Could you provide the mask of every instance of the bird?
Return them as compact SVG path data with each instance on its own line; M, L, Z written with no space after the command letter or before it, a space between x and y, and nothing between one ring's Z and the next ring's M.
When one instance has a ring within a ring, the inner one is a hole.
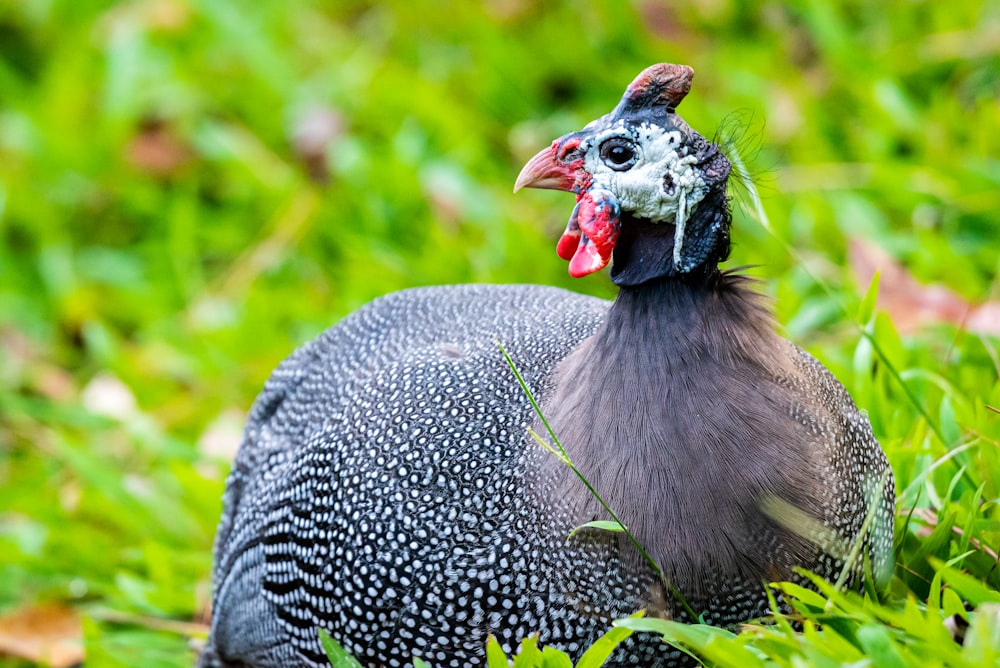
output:
M364 666L404 667L417 656L435 668L485 666L485 644L492 635L509 654L529 635L576 658L616 620L634 613L684 622L733 625L771 613L767 582L805 581L801 568L860 589L868 578L881 586L893 566L894 477L869 422L839 381L813 356L776 334L771 304L740 271L718 268L731 252L730 162L722 148L692 129L675 111L691 89L692 68L663 62L640 72L612 111L545 147L524 166L514 188L549 188L574 193L577 202L555 250L576 278L609 268L618 293L613 302L541 285L463 285L407 289L375 299L296 351L275 370L253 405L227 483L214 548L212 624L200 664L205 667L328 666L317 632L324 629ZM693 659L649 634L636 634L620 644L605 666L683 666ZM533 437L558 439L566 454L556 457Z

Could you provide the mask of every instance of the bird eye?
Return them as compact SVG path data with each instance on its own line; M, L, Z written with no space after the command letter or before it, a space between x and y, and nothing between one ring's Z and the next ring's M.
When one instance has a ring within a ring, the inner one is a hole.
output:
M603 162L609 167L617 171L623 171L632 167L636 161L636 153L634 145L630 142L621 138L614 138L605 142L600 149L600 155Z

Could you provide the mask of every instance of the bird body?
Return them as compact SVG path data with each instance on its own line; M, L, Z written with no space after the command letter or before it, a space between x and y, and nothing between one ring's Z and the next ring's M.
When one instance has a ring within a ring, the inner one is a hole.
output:
M614 256L612 279L622 287L614 303L547 287L470 285L408 290L375 300L297 351L276 370L255 403L227 487L216 543L213 625L202 666L326 666L316 630L324 627L366 666L406 666L418 655L436 668L483 665L485 640L492 633L508 651L536 631L542 642L578 655L617 619L644 608L648 614L692 622L688 608L713 624L731 624L768 613L764 582L795 578L795 566L836 578L844 567L855 586L864 575L845 555L860 540L877 574L891 567L892 475L867 421L835 378L811 356L775 335L768 306L745 278L715 266L728 251L727 160L673 113L690 83L690 68L660 65L639 75L614 113L555 143L528 163L518 184L572 190L579 200L558 248L576 276L599 270ZM505 347L575 464L657 564L649 564L624 534L578 526L609 516L566 464L535 443L528 430L545 433L532 406L500 352ZM651 637L636 635L624 642L607 665L678 666L688 659Z

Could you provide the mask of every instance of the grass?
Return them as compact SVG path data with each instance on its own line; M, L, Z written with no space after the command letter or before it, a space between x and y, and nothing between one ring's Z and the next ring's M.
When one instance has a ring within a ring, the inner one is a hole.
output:
M431 7L419 2L133 1L8 0L0 4L0 550L0 614L52 605L80 613L88 666L186 666L208 604L211 543L227 464L246 409L272 368L296 346L377 295L412 285L476 281L548 283L610 297L605 275L572 281L552 249L572 204L561 194L509 194L520 165L550 140L608 110L637 71L655 61L685 62L697 70L694 89L680 110L693 126L740 148L761 192L766 219L740 194L732 266L749 264L775 302L780 329L827 364L867 412L894 468L898 490L897 565L887 601L878 605L830 591L800 599L809 621L800 634L780 625L710 642L805 666L870 661L879 665L949 665L996 656L995 627L985 623L998 590L1000 440L998 340L947 322L903 327L900 312L864 298L869 286L850 271L849 242L862 238L890 253L922 283L941 283L971 302L999 300L1000 58L996 43L1000 9L989 3L842 2L744 3L702 0L689 3L532 3L510 0ZM965 647L947 645L940 620L955 614L971 620ZM0 657L0 666L31 665L24 660Z

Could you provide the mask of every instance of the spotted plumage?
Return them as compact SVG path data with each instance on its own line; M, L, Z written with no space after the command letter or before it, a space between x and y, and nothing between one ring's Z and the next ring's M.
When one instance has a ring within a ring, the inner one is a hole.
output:
M457 286L417 289L388 295L364 307L292 355L276 370L253 407L226 491L216 543L212 632L202 666L326 666L316 630L324 627L366 666L407 667L417 655L436 668L483 666L485 640L492 633L509 653L529 634L577 656L617 619L644 607L649 614L692 621L669 590L675 587L695 612L711 623L730 625L768 612L764 581L793 578L798 565L836 578L852 545L860 539L877 575L891 567L893 483L886 461L865 418L835 378L812 357L774 334L767 306L744 278L715 268L728 251L727 163L719 150L691 130L673 113L691 82L688 68L653 66L632 83L615 112L552 146L529 163L518 184L574 190L578 198L567 259L589 270L609 248L614 254L612 277L622 290L613 303L543 286ZM574 527L607 515L568 468L534 442L527 430L542 428L497 345L503 343L573 458L663 570L662 580L621 534ZM636 635L618 649L606 666L684 666L690 659L649 636ZM630 156L612 149L627 134L635 149ZM858 560L847 580L856 587L863 577Z

